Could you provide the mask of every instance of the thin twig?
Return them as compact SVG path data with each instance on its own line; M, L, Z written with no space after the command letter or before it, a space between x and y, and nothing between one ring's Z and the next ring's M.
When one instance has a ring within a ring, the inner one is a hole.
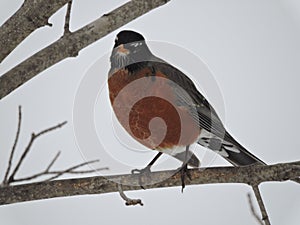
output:
M106 170L110 170L109 169L108 167L100 167L102 168L98 168L89 170L80 170L74 171L73 170L71 171L66 172L69 174L85 174L95 172ZM58 173L58 171L52 171L52 173Z
M48 166L45 170L39 173L35 174L34 175L22 178L15 179L14 177L14 179L11 183L17 182L26 181L32 180L41 176L48 174L50 169L58 158L61 152L59 151L55 156Z
M264 224L260 217L255 210L252 199L250 193L247 194L250 207L251 212L252 214L260 225L264 225Z
M21 106L19 106L18 109L18 123L16 135L15 139L10 155L8 163L8 166L3 180L3 184L6 185L8 182L8 178L11 168L13 158L14 154L17 144L19 137L21 126L22 117L22 113Z
M59 171L61 170L54 171L50 171L50 169L54 162L58 157L59 154L57 154L48 167L43 171L34 175L22 178L14 179L13 183L14 182L16 182L29 181L35 179L42 176L49 175L55 175L41 182L45 182L50 181L61 176L65 174L83 174L95 172L109 169L106 167L102 168L98 168L91 170L86 170L74 171L74 170L89 164L91 164L99 161L100 160L95 160L83 163L77 165L72 167L65 170Z
M67 10L65 18L64 33L65 34L69 34L71 33L70 28L70 17L72 5L72 0L71 0L68 2L67 9Z
M38 173L34 175L22 178L13 178L15 179L11 181L10 184L18 182L27 181L29 181L44 175L48 174L49 173L41 172L39 173Z
M98 168L93 170L89 170L75 171L74 170L89 164L95 163L100 161L98 160L91 160L71 167L67 169L60 171L53 171L48 173L51 174L55 174L55 175L44 181L46 182L51 181L63 175L68 173L71 174L77 173L78 174L84 174L99 171L103 170L107 170L109 168Z
M143 206L143 204L141 200L142 199L134 199L128 198L125 194L123 190L123 188L122 184L118 183L117 186L118 184L118 191L122 199L125 201L125 205L129 206L133 205L137 205L138 204L142 206Z
M271 225L266 209L263 201L259 190L258 185L252 185L252 188L256 197L258 204L259 205L262 216L262 219L265 223L265 225Z
M61 151L59 151L55 156L48 166L45 171L49 172L50 169L56 161L60 155L61 153Z
M44 130L36 134L34 133L32 133L31 138L28 144L20 158L15 168L7 181L8 185L9 184L13 182L14 182L15 178L14 178L16 173L17 173L20 167L27 155L31 148L31 147L36 139L42 135L52 131L56 129L60 128L66 124L67 123L66 121L57 125Z
M65 122L60 123L57 125L44 130L36 134L35 133L35 138L37 138L37 137L42 135L44 134L60 128L64 126L67 122L68 121L63 121Z

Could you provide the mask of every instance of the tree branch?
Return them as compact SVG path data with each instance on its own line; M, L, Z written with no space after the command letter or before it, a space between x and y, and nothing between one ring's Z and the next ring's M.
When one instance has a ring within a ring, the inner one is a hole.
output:
M72 4L73 1L71 0L69 0L67 9L66 14L65 20L64 31L65 36L66 34L70 34L71 33L70 30L70 19Z
M257 201L259 205L262 216L262 221L266 222L265 223L265 225L271 225L266 209L259 190L258 185L254 185L253 187L252 185L252 188L256 197Z
M121 197L125 202L125 205L129 206L131 205L135 205L139 204L139 205L143 206L143 204L141 200L142 199L134 199L128 198L125 194L123 190L123 185L119 183L117 184L118 188L118 191Z
M27 177L19 178L14 179L10 184L13 183L17 182L30 181L39 177L49 175L53 175L53 176L43 181L44 182L50 181L55 179L65 174L83 174L95 172L103 170L107 170L109 168L103 167L105 168L100 168L89 170L75 170L77 169L84 166L89 165L96 162L99 162L99 160L93 160L82 163L71 167L67 169L61 170L55 170L51 171L50 169L59 156L60 154L60 152L58 152L58 153L54 158L52 161L44 171L38 173Z
M0 188L0 205L12 204L13 203L66 196L99 194L115 192L119 192L119 188L118 183L122 182L130 185L122 185L122 190L124 191L141 189L139 182L139 175L133 174L129 174L127 175L119 175L103 177L104 176L91 177L74 179L56 180L49 182L45 182L33 183L21 185L4 187ZM300 176L300 161L296 162L278 164L267 166L259 166L261 165L242 167L221 167L201 169L190 169L191 180L186 180L186 185L212 184L215 183L240 183L249 184L254 183L258 184L262 182L273 181L283 181L295 178ZM143 185L147 189L181 186L181 177L179 172L174 175L175 171L160 171L150 173L151 181L154 183L150 185ZM156 183L156 181L160 181L163 180L162 182Z
M69 0L53 0L49 1L41 0L26 0L22 5L15 13L15 14L8 19L0 28L0 50L0 64L6 56L15 49L17 45L18 45L35 30L45 25L49 25L48 20L54 13L66 4Z
M36 134L34 133L32 133L31 138L28 144L20 158L15 168L9 177L9 179L5 182L3 183L11 184L9 183L15 182L15 176L24 160L29 152L31 148L31 147L36 139L42 135L52 131L56 129L60 128L66 124L66 121L57 125L44 130Z
M70 34L62 36L59 40L53 43L24 61L0 77L0 99L1 99L32 78L44 70L64 59L68 57L72 57L77 56L79 51L89 45L113 31L155 8L156 8L164 4L171 0L132 0L109 13L104 15L98 19L82 28Z
M8 183L8 178L11 168L13 158L18 141L21 128L22 114L21 106L19 106L18 111L19 109L18 116L18 123L16 135L15 139L10 155L8 163L8 166L2 183L5 185L9 184Z
M99 168L87 170L77 170L77 169L91 164L100 161L98 160L93 160L78 164L67 169L61 170L51 170L52 167L57 160L60 155L60 151L56 154L44 171L35 174L27 177L19 178L15 178L16 173L19 171L20 167L28 154L35 140L39 137L62 127L66 124L66 121L57 125L43 130L37 133L32 133L31 138L16 165L12 173L10 173L11 168L15 150L17 145L21 128L21 123L22 115L21 106L19 106L18 124L17 129L15 140L13 145L9 159L8 165L3 181L0 185L0 187L5 187L9 186L14 183L19 182L26 181L30 181L36 178L47 175L53 175L43 182L47 182L55 179L65 174L84 174L109 169L107 168Z
M250 207L251 212L252 214L260 225L265 225L259 216L256 212L254 206L250 193L247 194Z

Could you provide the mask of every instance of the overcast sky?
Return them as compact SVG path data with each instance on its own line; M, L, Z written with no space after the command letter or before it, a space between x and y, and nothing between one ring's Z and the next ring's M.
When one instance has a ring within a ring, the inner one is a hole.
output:
M1 144L0 159L0 172L5 169L16 130L18 105L22 105L23 113L23 120L17 158L30 138L31 132L36 132L65 120L69 122L63 129L51 133L37 140L18 176L30 175L43 169L59 149L63 152L55 166L62 169L88 159L101 158L100 166L107 166L111 169L103 174L129 173L132 168L141 168L147 164L154 154L131 140L119 127L112 114L108 101L105 81L109 67L109 57L116 33L123 29L131 29L141 32L149 42L150 47L156 55L168 61L188 74L203 92L221 116L229 131L254 154L267 163L276 163L300 160L299 145L300 108L299 104L300 44L300 4L298 0L226 0L188 0L184 1L172 0L170 3L130 23L81 51L78 57L65 60L48 69L12 93L0 102L0 140ZM237 184L188 186L182 195L179 187L159 190L136 191L127 193L130 197L141 198L145 207L125 207L123 201L117 193L91 196L80 196L23 203L0 207L0 224L11 225L18 225L113 224L202 224L217 225L221 224L240 225L257 224L249 209L247 193L252 191L249 186ZM266 183L260 186L265 204L273 225L299 225L300 187L292 182L283 183ZM1 75L31 55L59 38L62 35L66 6L50 18L53 27L44 27L34 32L3 61L0 66ZM74 0L71 16L71 30L74 31L127 1ZM0 24L4 23L22 4L21 0L0 0ZM202 158L204 166L229 165L226 161L198 146L194 148L197 155ZM176 168L181 164L175 160L164 156L154 169L169 169ZM88 135L82 135L86 130L80 127L91 122L94 126L94 134L97 140ZM93 105L85 112L83 108L87 102Z

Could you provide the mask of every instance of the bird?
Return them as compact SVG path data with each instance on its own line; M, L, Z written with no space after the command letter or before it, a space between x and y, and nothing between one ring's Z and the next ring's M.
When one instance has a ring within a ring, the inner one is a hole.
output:
M242 145L226 130L224 125L213 107L208 101L199 91L192 80L185 74L174 66L162 59L154 55L149 48L143 35L133 30L122 30L116 36L112 52L110 58L110 68L107 79L109 92L109 98L114 112L118 120L123 127L134 139L150 149L158 151L155 156L145 168L140 170L136 169L131 172L150 172L151 167L162 154L168 154L182 162L181 170L182 191L185 186L185 176L187 172L187 165L196 168L200 166L200 161L196 155L190 150L190 146L195 143L200 145L217 153L229 162L234 166L266 165L263 161L250 152Z

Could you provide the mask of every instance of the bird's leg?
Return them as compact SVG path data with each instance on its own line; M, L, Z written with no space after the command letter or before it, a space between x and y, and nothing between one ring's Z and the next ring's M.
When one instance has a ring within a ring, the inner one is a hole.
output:
M141 169L134 169L130 172L133 174L140 173L148 172L151 172L151 168L152 166L162 154L162 152L159 152L150 162L145 168Z
M162 154L162 152L158 152L157 154L150 162L145 168L141 169L134 169L130 172L133 174L140 174L139 181L141 188L145 189L142 185L142 181L141 179L143 175L149 175L151 172L151 168L153 165Z
M188 166L189 157L188 159L189 146L190 145L186 146L185 157L185 159L182 165L179 169L181 173L182 191L181 189L182 193L183 191L183 190L185 187L185 178L187 175L190 180L191 178L191 177L188 171L187 164Z

